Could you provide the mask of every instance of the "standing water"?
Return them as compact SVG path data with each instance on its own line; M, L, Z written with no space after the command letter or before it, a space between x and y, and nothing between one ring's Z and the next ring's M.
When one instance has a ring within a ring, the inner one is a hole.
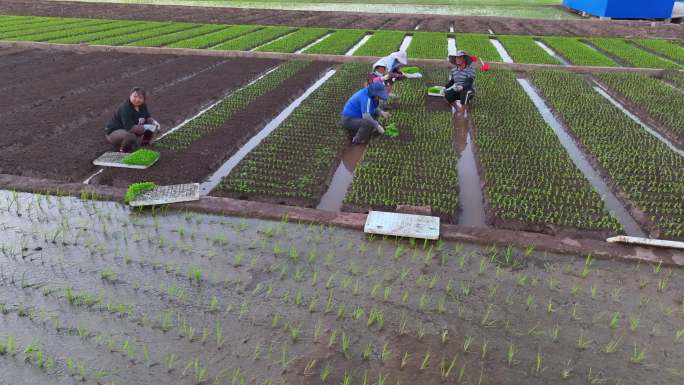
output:
M544 102L541 97L527 79L517 79L534 104L546 122L553 130L559 139L562 146L565 148L573 162L584 175L601 197L609 211L617 218L624 228L626 235L640 237L644 237L645 234L637 223L631 216L626 208L613 193L600 175L591 165L577 145L555 117L549 108Z
M456 136L456 146L460 154L457 166L458 170L459 190L459 200L460 212L458 218L458 224L470 226L482 227L486 227L486 220L481 183L476 164L473 148L473 142L470 130L470 122L468 118L464 116L454 115L454 125Z
M343 153L341 162L338 166L327 190L322 197L317 209L331 211L341 211L344 199L353 179L353 174L356 167L362 158L367 145L350 145L346 147Z
M569 66L571 64L567 60L558 54L543 42L538 40L534 40L536 44L540 47L551 56L558 60L561 64L565 66Z
M490 39L490 41L494 46L501 57L503 62L506 63L514 63L514 61L500 42L499 40L495 39Z
M406 35L400 46L399 50L402 51L407 51L411 43L413 37L410 35Z

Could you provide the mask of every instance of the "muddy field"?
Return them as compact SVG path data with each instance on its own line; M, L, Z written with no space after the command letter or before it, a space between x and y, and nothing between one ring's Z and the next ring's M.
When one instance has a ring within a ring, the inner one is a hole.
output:
M0 49L0 89L3 95L0 117L4 122L3 135L0 141L3 151L0 155L0 173L51 178L64 181L82 181L97 169L90 162L111 148L104 138L104 128L116 107L124 101L133 86L144 86L148 91L148 104L151 112L166 130L173 127L213 102L277 64L278 61L266 59L229 59L202 57L179 57L168 55L149 55L110 53L76 53L64 51Z
M329 67L329 63L312 63L271 92L263 95L231 118L222 126L205 137L194 142L189 149L181 151L168 150L154 146L150 148L159 151L164 160L148 170L142 170L132 173L128 170L109 168L94 178L92 183L126 187L132 182L151 181L159 185L181 183L198 183L203 181L281 111L305 89L318 79Z
M684 358L682 272L662 266L596 260L586 256L559 256L527 250L484 248L446 242L426 243L368 237L358 232L318 226L162 211L139 213L117 204L0 191L0 215L4 236L0 244L0 365L5 383L74 384L78 383L271 384L361 384L365 383L546 384L676 384L684 379L680 364Z
M569 20L537 20L496 17L457 17L428 15L380 14L304 11L265 10L230 8L219 8L118 4L101 4L38 0L3 0L0 4L1 14L106 18L119 19L202 22L213 23L253 24L300 26L317 26L334 28L394 29L413 30L419 24L422 31L448 31L451 24L456 32L470 32L506 34L518 34L580 36L616 36L620 37L635 36L645 37L684 38L684 26L661 22L629 21Z

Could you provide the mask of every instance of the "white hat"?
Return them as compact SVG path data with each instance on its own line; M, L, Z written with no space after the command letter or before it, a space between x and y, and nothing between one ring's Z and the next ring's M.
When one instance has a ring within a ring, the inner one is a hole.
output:
M397 51L393 53L390 56L397 60L403 65L407 65L408 63L407 59L407 55L405 51Z

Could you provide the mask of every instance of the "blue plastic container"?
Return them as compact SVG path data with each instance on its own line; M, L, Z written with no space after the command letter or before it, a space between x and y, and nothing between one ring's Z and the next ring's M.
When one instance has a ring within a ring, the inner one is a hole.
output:
M647 1L641 0L564 0L563 2L566 7L579 11L583 11L591 15L601 17L608 17L618 19L667 19L671 17L675 0L651 0Z

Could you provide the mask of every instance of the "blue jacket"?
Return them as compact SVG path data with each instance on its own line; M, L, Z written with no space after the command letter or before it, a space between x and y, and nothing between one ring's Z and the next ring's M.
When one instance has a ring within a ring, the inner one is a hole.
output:
M378 103L374 98L369 95L367 88L363 88L349 98L344 107L342 114L342 117L362 119L364 114L367 113L374 118L377 114Z

